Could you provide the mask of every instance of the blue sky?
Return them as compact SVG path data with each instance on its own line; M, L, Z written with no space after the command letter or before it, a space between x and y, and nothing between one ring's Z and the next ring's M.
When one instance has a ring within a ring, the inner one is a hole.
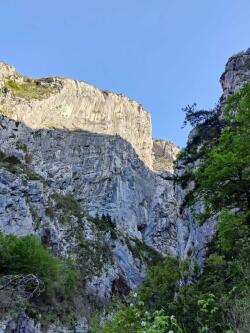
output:
M154 137L168 139L181 146L185 145L188 129L181 129L184 116L180 108L197 101L199 107L213 107L221 94L219 79L228 58L233 54L250 47L250 0L244 0L87 0L9 0L0 2L0 28L1 34L0 59L15 66L19 72L34 77L58 75L79 79L104 89L122 93L140 102L152 116Z

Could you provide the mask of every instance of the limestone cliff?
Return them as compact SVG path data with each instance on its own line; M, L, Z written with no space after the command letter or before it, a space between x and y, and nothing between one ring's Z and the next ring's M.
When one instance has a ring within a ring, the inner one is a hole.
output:
M48 332L87 332L87 323L96 304L101 307L108 303L113 295L124 295L141 284L149 266L166 255L177 255L181 258L195 259L202 266L206 245L213 235L216 217L200 226L188 208L182 209L185 195L193 185L188 179L185 190L174 182L175 176L190 171L199 164L199 158L185 164L181 158L173 169L173 163L179 151L176 146L165 141L152 139L150 117L139 104L123 96L100 90L84 83L62 78L30 79L17 73L13 67L0 62L0 231L21 236L35 233L57 256L73 258L81 272L82 288L74 304L80 316L72 329L60 328L60 323L49 326ZM250 54L249 50L229 59L221 79L223 91L222 106L227 95L238 89L245 82L249 82L249 68ZM6 332L25 324L28 332L39 332L40 328L27 318L19 316L8 324ZM194 130L188 144L192 145L197 134ZM6 320L0 322L0 333L7 324ZM202 203L195 205L196 212L202 209ZM101 218L102 214L111 216L111 220Z
M81 271L84 287L79 296L77 303L82 303L84 298L93 300L76 310L85 318L89 318L93 304L106 304L113 294L125 294L140 284L144 278L146 269L163 255L169 254L176 255L178 251L175 225L171 222L174 218L175 208L173 182L164 180L152 170L153 157L150 118L137 104L124 97L104 92L80 82L58 78L37 80L29 79L18 74L13 67L1 63L2 73L0 77L0 147L0 230L7 234L23 235L36 234L57 256L73 258ZM80 215L68 208L67 200L73 201L83 210ZM111 216L112 224L103 224L102 215Z
M46 79L32 80L16 73L14 68L3 63L0 63L0 87L2 91L0 102L1 107L9 117L22 122L31 128L58 128L72 130L82 130L89 131L94 133L112 135L116 134L131 143L136 152L140 158L148 167L152 168L152 149L153 143L152 139L150 114L144 111L141 105L121 94L116 94L106 91L98 89L85 83L79 81L55 77Z

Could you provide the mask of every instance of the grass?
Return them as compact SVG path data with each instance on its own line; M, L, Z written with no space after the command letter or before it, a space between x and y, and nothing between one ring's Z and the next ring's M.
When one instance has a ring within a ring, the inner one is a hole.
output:
M27 80L22 83L19 83L15 81L11 80L10 80L5 83L5 87L12 92L12 94L16 97L27 99L37 99L39 100L47 97L53 93L54 92L54 88L41 85L40 81L32 80Z
M73 196L69 195L65 195L55 192L50 197L49 201L49 205L46 210L46 214L52 219L56 218L55 217L55 212L59 218L59 222L63 224L67 224L68 223L72 220L72 216L76 217L78 220L85 215L83 209L80 204Z
M109 215L102 215L102 217L101 218L88 216L88 220L95 224L96 227L99 231L106 232L106 233L110 232L111 238L114 240L118 239L117 238L116 226Z
M1 168L5 169L14 174L19 175L24 175L27 181L28 180L37 180L44 181L44 179L40 176L28 168L16 157L12 155L7 155L1 151L0 152L0 168Z
M127 246L129 250L133 255L133 256L138 258L141 260L145 261L149 266L150 267L155 265L161 261L162 261L162 257L156 250L137 239L135 238L129 238L128 235L125 239Z
M77 261L78 267L81 273L81 278L85 279L91 276L97 275L101 272L103 267L105 263L109 262L112 257L111 251L109 247L101 237L97 237L97 239L93 240L83 239L79 240L79 243L77 249Z

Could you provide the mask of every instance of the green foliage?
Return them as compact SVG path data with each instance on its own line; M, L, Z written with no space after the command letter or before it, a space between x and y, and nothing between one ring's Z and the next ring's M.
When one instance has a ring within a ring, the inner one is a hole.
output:
M220 220L218 224L218 236L222 252L226 254L231 252L233 248L236 254L238 255L243 242L248 243L248 227L245 222L249 219L249 213L241 213L235 214L229 210L221 210Z
M42 245L37 237L33 236L18 237L11 235L3 236L5 235L0 234L0 274L3 275L26 274L34 274L44 282L46 289L46 294L50 296L57 294L66 297L76 290L77 286L78 286L79 276L72 263L68 260L64 260L54 256L51 252Z
M14 174L23 176L25 180L37 180L44 181L44 179L40 176L34 172L25 165L16 157L12 155L11 156L7 155L1 151L0 152L0 168L3 168Z
M247 60L245 64L244 63L244 68L248 69L249 71L250 69L250 60Z
M10 90L15 97L23 98L28 99L42 99L47 97L52 93L53 93L54 89L50 87L42 85L40 81L38 80L26 80L22 83L15 82L15 81L10 80L5 83L5 87Z
M23 152L27 152L27 148L26 144L23 143L19 141L17 141L16 146L16 148L22 150Z
M146 262L149 267L153 266L162 261L162 256L155 250L151 247L137 239L126 236L125 238L126 244L129 250L133 255L133 257L138 258L143 261Z
M49 201L49 205L46 210L46 214L52 219L54 219L56 215L59 219L60 223L65 224L70 223L73 217L77 218L78 220L82 217L84 216L84 211L80 204L73 196L69 195L65 195L55 192L50 196Z
M196 173L195 178L197 185L195 193L195 199L203 198L206 204L206 211L211 215L220 211L225 208L232 209L237 208L239 212L250 210L250 172L249 168L250 162L250 105L250 85L246 85L240 92L229 98L225 113L227 124L220 137L218 143L207 155L204 159L203 164Z
M153 266L148 273L146 278L144 282L140 288L138 292L139 292L140 300L144 301L146 309L154 310L161 309L168 310L168 304L173 300L178 287L177 282L181 279L181 274L179 264L177 258L168 258L160 264Z
M117 239L117 235L116 226L115 222L111 219L110 215L104 215L104 213L101 217L100 219L99 216L94 217L88 216L88 220L94 223L98 230L102 232L109 232L113 240Z
M109 247L103 239L99 236L94 240L80 239L77 249L77 261L79 269L81 273L82 278L85 279L90 276L96 275L100 273L102 269L104 264L108 262L112 259L112 255L111 251Z
M216 106L214 109L210 110L198 110L196 109L197 105L195 102L192 106L188 105L184 108L182 110L185 114L185 119L183 124L183 128L184 127L189 123L192 127L199 126L206 124L207 127L221 127L221 123L219 122L218 117L219 106Z
M175 333L183 333L174 316L169 316L165 314L163 310L151 312L145 311L144 304L143 302L134 300L136 302L130 304L122 309L112 313L110 315L112 319L108 320L101 324L99 320L94 321L91 328L91 333L145 333L164 333L168 332Z
M202 299L199 299L197 303L198 305L197 321L200 323L200 328L199 332L204 333L214 332L218 330L217 329L221 330L221 326L220 317L218 314L219 313L219 309L216 298L215 297L212 293L209 293L204 295Z
M204 213L199 216L202 223L215 214L218 216L217 233L215 238L211 244L207 257L204 273L194 287L185 287L180 291L176 303L180 302L177 313L183 313L182 309L186 309L186 315L192 311L196 314L196 319L188 314L189 321L182 322L189 333L196 327L197 332L225 332L229 330L237 332L247 332L250 326L250 318L246 315L250 302L249 294L250 250L249 240L250 236L250 168L250 85L245 85L239 92L229 98L225 111L224 129L218 139L203 154L199 168L194 174L195 186L194 190L190 192L187 201L192 205L197 201L204 200ZM244 315L239 319L241 330L238 331L236 313L239 314L239 307ZM196 299L197 305L193 304ZM191 294L193 299L189 299ZM246 300L241 303L241 299Z

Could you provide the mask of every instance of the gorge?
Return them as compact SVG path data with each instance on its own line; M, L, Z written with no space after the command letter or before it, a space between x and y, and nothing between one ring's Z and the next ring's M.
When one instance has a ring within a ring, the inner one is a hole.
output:
M82 82L58 77L38 79L28 78L16 72L14 67L1 62L0 67L0 231L5 235L13 235L20 237L35 235L40 239L43 245L59 258L69 258L75 262L80 273L80 288L69 302L56 300L47 305L46 300L34 301L34 308L49 312L56 308L76 313L76 319L65 324L56 317L44 325L46 332L88 332L88 324L96 311L106 307L114 296L122 298L141 285L150 267L167 257L175 257L197 263L202 272L207 243L212 240L217 219L213 216L201 226L188 206L183 208L184 197L194 184L188 178L185 190L174 179L199 165L199 159L184 164L180 157L175 164L180 149L172 143L152 138L152 128L150 114L145 111L142 105L122 95L101 90ZM219 104L219 117L223 117L223 110L227 97L242 88L244 84L250 82L250 49L230 57L220 80L223 91ZM24 314L16 321L9 310L15 309L17 300L13 299L10 306L0 305L4 309L1 321L0 332L20 332L31 333L40 332L40 325ZM194 127L189 136L188 145L192 144L199 135ZM202 210L202 203L196 203L195 212ZM7 296L0 290L2 300Z

